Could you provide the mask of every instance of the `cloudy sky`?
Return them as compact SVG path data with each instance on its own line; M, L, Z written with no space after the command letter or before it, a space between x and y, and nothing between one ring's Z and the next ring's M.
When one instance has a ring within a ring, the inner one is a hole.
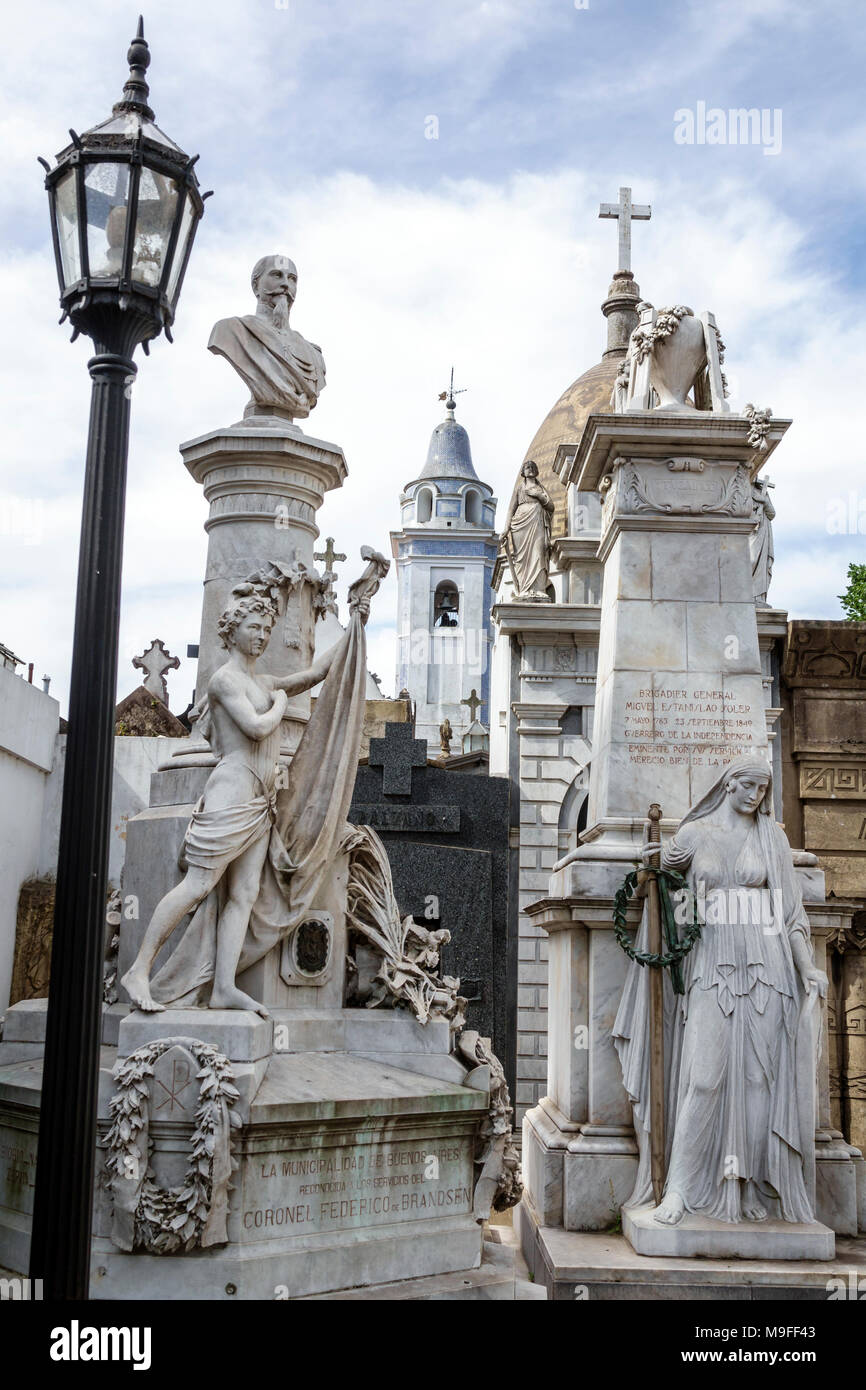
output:
M324 346L329 384L307 430L344 447L351 475L319 512L320 527L356 560L362 542L388 551L400 487L420 470L452 362L463 387L458 416L470 431L476 468L505 504L528 441L561 390L601 356L605 326L598 309L616 262L615 225L597 220L598 205L627 184L654 215L634 228L634 272L647 299L714 310L725 340L733 406L766 405L795 422L769 468L778 513L773 601L795 616L837 617L848 561L866 559L862 431L864 126L861 102L866 8L851 0L399 0L149 0L145 14L152 101L160 126L189 152L199 152L202 186L213 188L188 271L172 345L161 339L141 365L134 397L125 547L119 695L138 683L129 659L158 635L181 657L198 635L207 505L179 459L178 443L239 418L247 393L228 365L205 350L215 319L252 310L248 272L262 253L288 252L301 271L293 325ZM104 118L119 95L138 9L107 0L48 1L9 12L3 25L0 187L4 447L0 456L1 642L52 677L52 690L66 707L89 388L86 339L70 346L61 327L38 154L51 157L78 131ZM766 110L764 144L680 143L685 113L739 107ZM395 582L389 578L370 623L371 664L393 694ZM184 709L194 682L194 662L168 676L172 707Z

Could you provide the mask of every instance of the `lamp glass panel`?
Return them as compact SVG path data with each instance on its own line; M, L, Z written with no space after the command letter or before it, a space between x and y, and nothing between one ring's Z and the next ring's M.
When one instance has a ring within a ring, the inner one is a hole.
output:
M130 167L127 163L102 162L89 166L85 176L85 190L89 268L91 278L113 278L121 275L126 230Z
M179 190L177 180L144 166L141 171L138 196L138 207L131 268L131 279L156 288L161 282L178 202Z
M76 171L71 169L59 179L55 189L55 216L61 263L61 269L64 288L68 288L81 278L81 265L76 184Z
M185 261L190 239L195 223L195 208L190 194L187 192L182 212L180 229L166 291L169 301L173 306L177 289L178 281Z

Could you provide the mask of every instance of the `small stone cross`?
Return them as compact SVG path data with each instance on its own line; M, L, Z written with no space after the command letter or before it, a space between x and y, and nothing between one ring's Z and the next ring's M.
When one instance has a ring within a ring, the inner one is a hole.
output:
M471 722L475 723L477 716L477 712L483 702L477 695L477 691L473 688L470 693L470 696L461 700L460 703L468 706L470 710L470 714Z
M324 561L328 572L334 573L334 561L345 561L348 556L344 553L335 552L334 547L334 537L327 537L325 549L323 552L314 552L314 559Z
M619 244L618 271L631 271L631 220L651 220L651 205L636 205L632 203L631 188L620 187L618 204L601 203L599 213L599 219L618 219L618 240Z
M168 653L161 639L154 639L148 649L140 655L132 659L133 667L145 671L146 675L142 684L149 693L168 705L168 692L164 675L167 670L180 668L180 659Z
M370 739L369 765L383 767L383 795L412 795L412 770L417 767L427 767L427 740L414 738L414 726L408 723L388 723L385 727L385 737Z

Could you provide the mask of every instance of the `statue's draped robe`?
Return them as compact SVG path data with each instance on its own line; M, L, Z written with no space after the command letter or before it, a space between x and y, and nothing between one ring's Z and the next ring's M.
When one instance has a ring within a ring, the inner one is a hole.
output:
M551 526L548 493L538 484L523 484L518 488L515 508L509 527L509 547L519 593L546 593L549 580L549 561Z
M810 935L786 837L771 815L758 813L733 867L719 858L710 821L692 820L691 850L675 837L664 850L663 865L683 873L693 894L706 893L708 919L700 940L683 962L685 994L674 995L667 969L664 973L666 1192L678 1191L687 1210L727 1221L743 1220L744 1179L753 1184L753 1194L773 1218L796 1222L814 1221L814 1151L816 1070L821 1014L817 990L805 991L792 957L791 938L798 933L809 943ZM652 1202L649 1135L649 969L631 962L614 1028L614 1042L621 1064L625 1088L632 1102L640 1156L637 1181L628 1205ZM730 889L770 890L762 901L775 907L772 923L753 922L749 910L723 911ZM646 906L637 939L638 950L649 949Z
M265 783L260 794L247 803L211 813L196 811L187 833L193 862L226 867L263 835L270 837L259 895L252 912L238 967L239 975L282 941L285 952L289 936L315 905L344 837L355 779L365 710L366 668L365 630L355 608L288 771L289 787L276 792ZM154 1000L180 1007L206 1003L213 976L219 911L226 895L225 877L198 907L175 950L151 981Z
M750 554L752 569L754 594L758 599L766 600L771 579L774 559L772 521L776 513L768 496L765 493L761 503L756 509L756 530L750 538Z
M225 356L248 386L254 403L261 406L276 406L304 419L314 407L325 384L325 364L320 348L290 328L284 337L261 316L250 315L221 320L214 325L208 345L210 351Z

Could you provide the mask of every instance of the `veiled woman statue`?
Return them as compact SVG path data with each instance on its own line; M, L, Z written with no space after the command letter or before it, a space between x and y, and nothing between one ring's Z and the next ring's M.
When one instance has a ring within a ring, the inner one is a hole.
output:
M548 592L552 516L555 508L547 491L538 481L538 467L531 458L524 463L505 537L506 551L515 588L515 599L550 602Z
M814 964L809 928L787 838L773 815L771 771L755 754L735 760L685 818L663 852L662 866L685 875L690 894L687 920L695 899L704 925L699 940L683 962L684 994L675 995L665 970L665 1093L666 1179L662 1201L653 1214L659 1223L676 1224L687 1211L729 1222L781 1219L790 1222L814 1222L814 1101L821 998L826 994L827 978ZM652 1202L649 1143L648 969L631 964L614 1028L614 1041L633 1108L640 1155L637 1185L628 1206ZM646 912L637 943L646 951Z

